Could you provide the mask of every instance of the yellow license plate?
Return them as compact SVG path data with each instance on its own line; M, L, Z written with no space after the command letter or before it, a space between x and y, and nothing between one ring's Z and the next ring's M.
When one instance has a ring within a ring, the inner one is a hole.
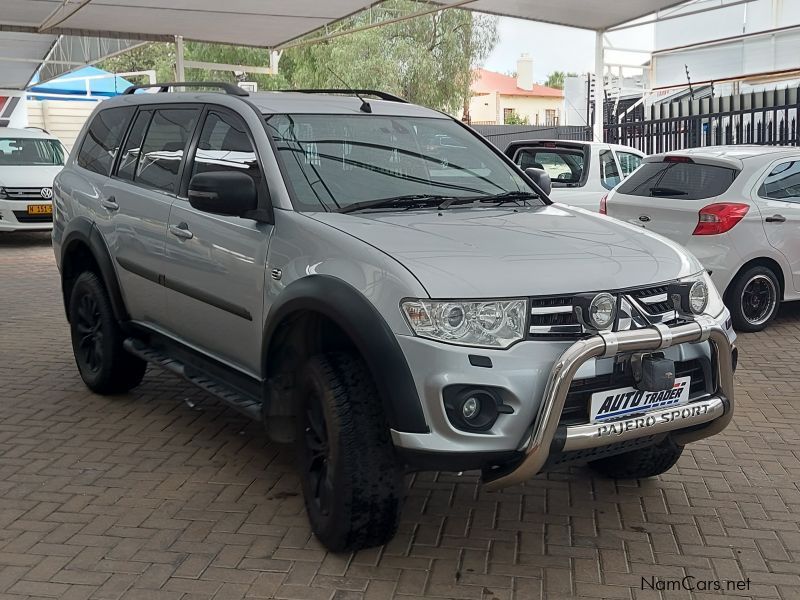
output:
M48 204L37 204L33 205L28 205L27 209L28 215L43 215L52 214L52 205Z

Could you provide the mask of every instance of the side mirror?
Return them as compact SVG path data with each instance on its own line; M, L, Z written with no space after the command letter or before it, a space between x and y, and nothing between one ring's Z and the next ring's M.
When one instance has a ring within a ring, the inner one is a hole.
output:
M550 195L552 188L552 184L550 176L542 169L530 167L530 168L525 169L525 173L539 186L546 195Z
M258 210L258 193L253 179L244 173L232 171L213 171L194 175L189 183L188 198L191 207L201 211L220 215L241 217L250 211Z

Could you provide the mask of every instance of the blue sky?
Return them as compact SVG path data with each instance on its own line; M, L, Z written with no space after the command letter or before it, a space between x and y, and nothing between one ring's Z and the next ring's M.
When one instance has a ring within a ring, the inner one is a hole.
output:
M483 65L487 69L499 72L512 72L516 70L516 62L521 53L529 53L533 59L534 69L534 79L538 82L543 82L549 73L555 70L581 72L594 71L595 32L509 18L500 18L498 23L499 43ZM646 49L651 50L653 46L653 26L644 26L608 35L609 41L618 48ZM606 50L607 62L626 64L640 63L649 57L645 55Z

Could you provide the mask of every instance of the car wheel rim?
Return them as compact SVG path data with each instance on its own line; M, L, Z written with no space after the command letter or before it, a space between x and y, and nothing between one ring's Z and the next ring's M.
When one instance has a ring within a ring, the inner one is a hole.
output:
M333 496L333 487L330 456L330 448L325 417L321 400L317 394L312 392L309 397L305 417L306 472L313 503L318 511L323 515L329 515Z
M741 301L742 314L747 322L752 325L757 326L762 325L770 319L777 305L777 291L774 283L768 276L762 275L756 275L748 280L743 289Z
M80 298L77 310L77 317L75 326L78 337L78 354L81 361L91 372L97 372L101 367L103 355L102 347L103 339L102 322L98 305L93 296L86 294Z

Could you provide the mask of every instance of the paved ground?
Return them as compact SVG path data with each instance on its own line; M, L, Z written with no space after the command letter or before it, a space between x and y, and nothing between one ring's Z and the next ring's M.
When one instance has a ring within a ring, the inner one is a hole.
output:
M723 435L691 446L674 470L654 481L616 483L594 478L581 467L555 473L501 493L483 493L472 476L420 474L412 482L399 536L386 547L349 556L330 555L311 537L289 451L265 441L260 429L173 376L150 369L143 384L130 395L113 398L94 396L83 387L74 366L58 291L57 275L47 235L2 235L0 245L0 600L25 598L194 600L216 598L380 599L417 597L497 600L570 597L601 598L688 598L691 592L672 589L680 579L702 591L707 581L742 581L743 591L695 592L697 598L749 597L800 598L800 306L784 308L778 324L765 333L742 337L735 421Z

